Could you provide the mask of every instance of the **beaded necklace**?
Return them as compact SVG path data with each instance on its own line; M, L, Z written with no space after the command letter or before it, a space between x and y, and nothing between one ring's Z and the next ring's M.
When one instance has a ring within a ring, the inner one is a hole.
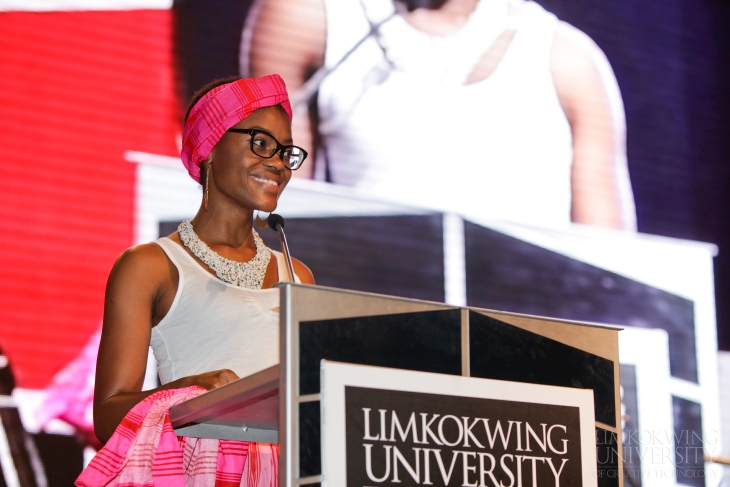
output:
M271 256L271 252L256 232L252 229L256 252L254 258L247 262L238 262L222 257L201 240L194 231L190 220L185 220L179 225L178 230L181 240L186 247L197 257L216 273L217 277L230 284L250 289L261 289L266 272Z

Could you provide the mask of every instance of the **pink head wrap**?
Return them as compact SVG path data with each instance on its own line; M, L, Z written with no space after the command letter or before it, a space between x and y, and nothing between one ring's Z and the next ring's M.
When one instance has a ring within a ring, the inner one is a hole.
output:
M226 131L247 117L255 110L270 106L281 105L291 120L292 112L284 81L278 74L256 78L242 79L213 88L197 101L188 114L183 133L181 158L190 175L195 181L200 182L200 163L206 160L214 147Z

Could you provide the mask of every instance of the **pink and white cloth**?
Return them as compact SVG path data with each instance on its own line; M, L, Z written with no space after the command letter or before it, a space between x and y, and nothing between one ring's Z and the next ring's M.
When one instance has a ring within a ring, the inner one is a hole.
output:
M278 445L261 444L236 441L182 437L177 437L173 430L168 411L173 406L206 392L202 387L193 387L160 391L149 396L134 407L126 416L106 445L94 458L76 481L76 487L278 487Z
M95 381L95 370L101 334L99 329L89 340L79 355L70 363L54 376L52 383L46 390L46 397L36 414L36 418L41 429L45 429L53 420L59 419L73 426L76 430L76 436L85 443L93 446L98 449L101 445L94 435L93 424L93 397Z

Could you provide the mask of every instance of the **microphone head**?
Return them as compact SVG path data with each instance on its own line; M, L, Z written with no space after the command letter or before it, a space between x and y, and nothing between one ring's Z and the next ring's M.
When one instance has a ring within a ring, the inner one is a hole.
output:
M272 230L277 231L278 231L277 226L280 225L282 229L283 229L285 225L283 217L277 214L271 213L268 218L267 221L268 221L268 225Z

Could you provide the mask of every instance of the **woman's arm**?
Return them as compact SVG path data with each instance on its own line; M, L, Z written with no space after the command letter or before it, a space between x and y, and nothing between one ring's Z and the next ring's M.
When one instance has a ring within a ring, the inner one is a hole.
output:
M250 60L250 75L256 77L276 73L282 76L290 93L294 94L302 85L324 62L326 38L326 21L324 0L261 0L261 6L252 33ZM307 110L295 111L292 128L294 143L303 147L311 152L309 160L292 176L311 178L314 165L317 135L316 130L316 117Z
M114 265L107 284L102 334L98 358L94 399L94 427L97 438L104 443L109 439L125 415L144 398L159 390L197 385L210 390L238 378L231 370L221 370L183 378L153 390L141 392L146 367L152 324L167 312L177 287L177 272L157 244L148 244L132 248L124 252Z
M572 218L574 222L606 227L635 230L635 215L626 162L624 113L619 90L612 71L604 55L588 36L571 26L561 22L555 37L551 55L551 69L557 92L572 129L573 143L572 190Z

